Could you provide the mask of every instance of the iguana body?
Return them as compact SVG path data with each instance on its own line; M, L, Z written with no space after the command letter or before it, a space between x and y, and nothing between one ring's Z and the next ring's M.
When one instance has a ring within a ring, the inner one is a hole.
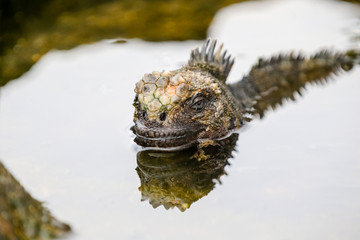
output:
M168 149L179 148L184 148L197 142L211 144L208 140L219 139L240 128L256 114L263 116L265 110L278 104L287 98L293 99L294 92L298 92L309 82L319 82L342 70L348 71L352 68L355 54L349 52L345 54L322 51L308 58L295 54L280 55L267 60L260 60L242 80L233 84L225 84L226 79L234 62L230 55L222 51L222 45L216 50L216 42L208 39L201 49L196 49L191 52L191 56L187 65L177 70L172 71L154 72L145 75L136 85L135 91L136 95L134 103L135 109L133 130L136 135L135 142L142 146Z

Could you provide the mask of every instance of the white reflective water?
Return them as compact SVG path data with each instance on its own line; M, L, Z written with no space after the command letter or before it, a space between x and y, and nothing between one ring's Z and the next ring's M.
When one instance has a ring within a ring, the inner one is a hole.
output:
M360 233L360 77L359 68L338 77L325 87L309 87L304 97L268 113L264 119L254 121L240 134L237 150L231 166L226 168L228 175L221 178L223 184L218 186L208 195L192 205L184 214L176 209L166 211L162 206L154 210L148 202L140 202L140 181L135 171L137 146L132 142L132 135L129 129L132 124L134 84L148 71L176 68L186 63L190 50L203 42L179 42L151 43L132 39L125 44L112 44L108 41L79 47L69 51L52 51L22 77L1 89L0 108L0 158L34 197L44 201L56 216L72 225L74 232L68 239L75 240L108 239L342 239L360 239ZM222 41L237 60L230 77L233 82L246 73L259 56L299 49L307 53L323 48L346 49L357 45L349 40L359 26L360 8L348 3L329 1L257 1L230 6L218 13L209 31L209 35Z

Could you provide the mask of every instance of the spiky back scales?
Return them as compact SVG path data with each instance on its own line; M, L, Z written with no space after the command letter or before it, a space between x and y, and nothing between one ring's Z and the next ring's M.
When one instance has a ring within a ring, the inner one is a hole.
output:
M191 68L198 69L202 69L211 73L215 77L219 80L225 82L228 75L234 63L234 58L231 57L231 55L227 55L227 50L222 51L223 46L222 42L219 46L217 50L216 49L217 40L212 40L208 38L201 48L197 48L191 51L190 58L188 62L188 68L193 69Z
M353 66L353 59L346 54L337 53L333 53L329 51L321 51L309 57L305 57L301 54L297 55L292 54L284 55L279 55L266 60L260 58L257 64L253 66L249 74L240 81L234 84L229 85L230 90L239 102L244 113L257 114L263 117L265 111L269 108L274 108L282 103L283 99L290 99L294 100L294 93L297 92L301 95L301 91L307 83L324 83L333 75L339 72L350 70Z

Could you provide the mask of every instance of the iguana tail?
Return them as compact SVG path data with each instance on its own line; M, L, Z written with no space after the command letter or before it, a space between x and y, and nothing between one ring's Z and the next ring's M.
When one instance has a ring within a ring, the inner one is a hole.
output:
M294 93L297 92L301 95L301 91L307 83L325 83L331 76L343 71L349 71L359 60L360 53L356 51L349 51L345 53L335 53L325 50L317 53L309 57L305 57L300 54L279 55L266 60L260 58L257 64L253 66L249 74L240 81L234 84L228 86L235 97L240 103L244 112L253 115L257 114L262 118L266 110L270 108L274 108L282 103L283 99L289 99L294 100Z

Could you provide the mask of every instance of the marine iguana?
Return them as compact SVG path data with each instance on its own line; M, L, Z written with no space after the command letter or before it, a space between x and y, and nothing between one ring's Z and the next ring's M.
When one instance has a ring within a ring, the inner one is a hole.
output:
M136 84L134 104L135 108L134 119L135 124L132 129L136 136L135 141L139 146L169 150L185 148L197 143L205 145L213 144L213 140L226 137L235 130L239 129L255 115L262 117L267 109L280 104L285 99L294 99L294 93L299 92L308 83L324 82L331 76L341 71L347 71L352 68L358 53L354 51L349 51L345 53L335 53L326 50L320 51L310 57L306 57L300 54L282 54L266 59L260 58L247 75L242 80L232 84L226 84L227 77L234 63L234 58L225 51L222 44L216 49L216 40L207 39L201 49L197 48L191 51L191 55L188 64L179 69L171 71L154 72L147 74Z

